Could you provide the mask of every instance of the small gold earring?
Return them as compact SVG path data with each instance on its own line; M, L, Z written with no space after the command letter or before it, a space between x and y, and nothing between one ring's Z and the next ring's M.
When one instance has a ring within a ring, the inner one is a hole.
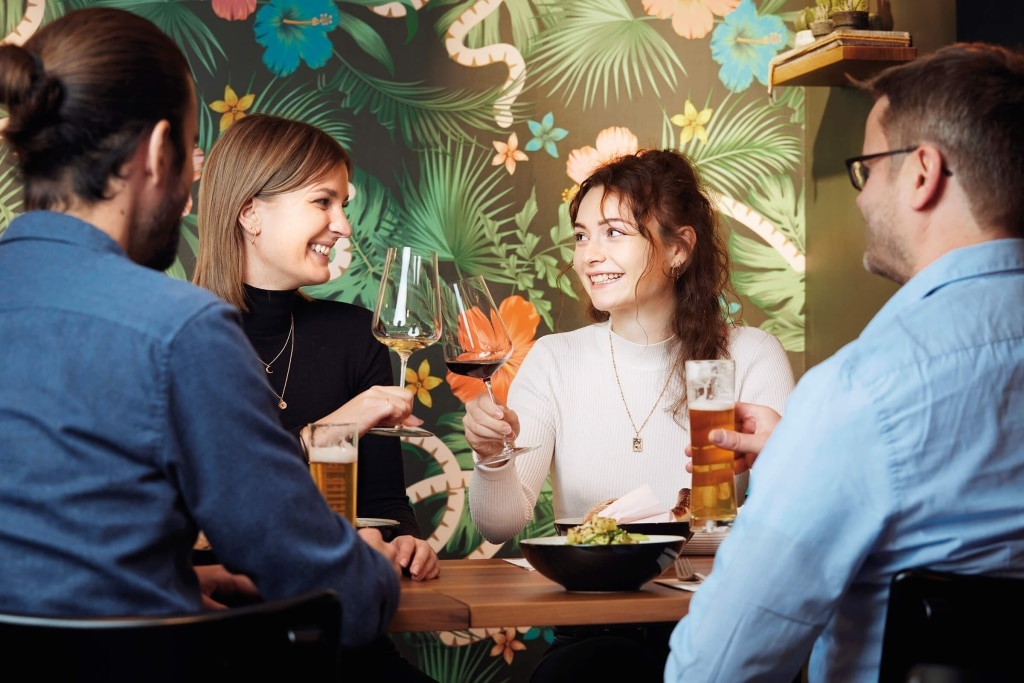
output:
M249 240L251 245L255 244L256 237L256 233L252 232Z

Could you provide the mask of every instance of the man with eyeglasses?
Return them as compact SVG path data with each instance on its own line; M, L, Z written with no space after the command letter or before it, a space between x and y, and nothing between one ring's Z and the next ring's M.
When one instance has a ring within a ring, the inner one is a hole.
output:
M737 471L757 459L751 474L751 495L716 556L714 570L693 598L689 612L673 633L665 681L792 681L807 660L809 681L877 682L890 580L899 570L915 567L966 574L1024 575L1024 247L1024 55L986 44L957 44L886 71L861 85L876 98L865 128L864 155L846 161L866 225L865 268L903 285L854 341L804 375L788 401L784 420L764 406L737 405L738 431L716 430L711 438L737 453Z

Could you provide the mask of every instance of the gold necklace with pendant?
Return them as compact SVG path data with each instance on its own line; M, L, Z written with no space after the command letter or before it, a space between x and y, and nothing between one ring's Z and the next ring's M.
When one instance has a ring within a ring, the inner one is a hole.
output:
M633 419L625 397L617 369L615 358L612 334L610 324L609 326L609 346L613 370L622 402L634 433L632 440L632 451L638 453L643 452L643 440L641 436L641 432L655 411L666 391L671 381L672 373L669 372L664 385L655 402L638 429Z

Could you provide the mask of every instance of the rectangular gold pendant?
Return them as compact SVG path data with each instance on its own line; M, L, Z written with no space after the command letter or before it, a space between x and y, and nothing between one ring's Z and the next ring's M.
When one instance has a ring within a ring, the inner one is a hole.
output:
M632 448L633 452L638 452L636 453L642 452L643 448L643 439L637 436L632 439Z

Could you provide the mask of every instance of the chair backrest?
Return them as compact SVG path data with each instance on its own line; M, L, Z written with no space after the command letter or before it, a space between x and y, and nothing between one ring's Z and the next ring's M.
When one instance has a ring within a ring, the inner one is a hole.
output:
M57 680L62 682L147 683L239 682L252 683L263 680L337 681L341 606L336 592L322 591L282 600L202 614L152 618L52 618L0 614L0 646L7 671L25 670L40 680Z
M1024 630L1021 625L1021 617L1024 612L1024 579L943 573L920 569L910 569L898 573L892 580L883 640L879 683L935 682L962 683L969 681L999 682L1024 680L1024 657L1021 652Z

